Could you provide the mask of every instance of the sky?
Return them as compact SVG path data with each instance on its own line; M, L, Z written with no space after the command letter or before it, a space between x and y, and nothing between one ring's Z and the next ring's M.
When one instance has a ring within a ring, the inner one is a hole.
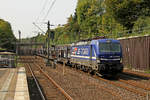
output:
M22 38L30 37L34 36L38 34L38 32L41 32L38 28L33 25L33 23L34 23L40 27L43 31L46 31L47 28L46 23L49 19L51 24L56 25L51 27L51 28L55 28L59 24L63 25L63 24L67 23L67 18L72 14L74 14L77 3L77 0L56 0L56 1L51 9L49 13L48 12L48 8L49 10L52 4L55 0L2 0L0 4L0 19L3 19L11 24L14 34L18 39L18 30L20 30L22 34L21 35ZM45 15L49 14L48 15L48 16Z

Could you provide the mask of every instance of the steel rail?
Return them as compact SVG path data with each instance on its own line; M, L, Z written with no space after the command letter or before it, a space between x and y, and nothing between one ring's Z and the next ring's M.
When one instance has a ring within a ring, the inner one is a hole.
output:
M123 85L124 84L119 84L105 79L101 78L97 76L97 79L101 80L108 83L113 85L127 90L133 93L138 94L145 97L147 94L148 93L142 92L141 92L133 88L128 87ZM99 73L95 73L98 75L99 75Z
M128 84L134 86L134 87L142 88L143 89L147 91L150 91L150 87L148 86L148 83L146 87L144 82L137 82L137 81L134 81L141 78L135 78L135 77L129 75L120 74L121 76L123 76L123 77L127 77L127 78L133 79L133 80L124 80L124 79L119 79L119 81L129 85ZM136 79L134 80L134 79Z
M116 86L127 90L136 94L138 94L145 97L147 94L147 93L136 90L136 89L125 86L122 84L120 84L107 80L100 77L97 77L97 79L101 80L108 83Z
M73 98L66 92L65 91L65 90L58 85L50 76L41 69L40 65L38 65L36 64L40 70L49 80L50 81L58 88L65 97L69 100L73 100Z
M42 100L46 100L46 99L39 85L39 83L38 83L36 78L31 68L31 65L29 63L28 67L32 75L32 77L33 77L36 84L40 93Z
M148 87L146 87L140 84L141 83L137 84L138 83L134 81L130 82L122 79L119 79L119 81L133 86L136 87L141 88L145 90L150 91L150 88Z
M116 97L118 97L119 100L123 100L122 99L117 93L113 92L112 91L107 89L103 87L98 87L105 91ZM75 70L82 73L84 72L80 70L79 70ZM71 70L73 69L68 68Z
M122 100L124 99L120 96L118 96L120 95L114 92L110 89L107 89L101 86L98 86L98 88L99 88L112 95L112 96L116 97L120 100ZM77 72L84 73L84 72L80 70L76 70ZM97 86L99 84L97 83L91 83ZM75 71L70 68L67 68L70 70ZM60 73L58 71L55 72ZM89 82L87 81L86 81L87 83ZM71 72L70 74L72 74Z
M132 75L139 76L140 77L144 77L150 79L150 75L144 73L133 71L125 70L123 71L126 75L126 73Z

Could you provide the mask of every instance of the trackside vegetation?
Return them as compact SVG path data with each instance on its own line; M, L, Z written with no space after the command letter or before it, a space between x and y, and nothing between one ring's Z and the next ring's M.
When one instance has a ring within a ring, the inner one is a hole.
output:
M13 33L11 26L9 22L5 21L2 19L0 19L0 50L14 50L14 44L12 43L14 43L16 39Z
M50 38L53 39L53 44L65 44L77 41L81 39L85 39L90 38L97 36L105 36L109 38L128 37L128 36L141 35L150 34L150 8L149 3L150 5L150 0L78 0L77 6L75 11L68 19L66 24L62 26L60 25L55 29L51 30L54 32L54 38ZM48 33L40 35L40 34L36 37L36 41L45 41L47 36L47 34ZM52 39L51 42L52 44Z

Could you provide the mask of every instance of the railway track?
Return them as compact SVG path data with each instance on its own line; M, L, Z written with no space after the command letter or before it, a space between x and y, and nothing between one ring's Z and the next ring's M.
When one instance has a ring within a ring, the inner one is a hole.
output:
M67 100L73 100L73 98L60 86L49 76L46 72L44 72L40 66L36 64L33 64L39 68L40 72L42 72L42 74L46 77L47 77L48 80L53 83L54 86L65 96Z
M126 75L121 74L122 77L123 75L123 78L120 78L118 81L131 85L135 87L137 87L143 89L147 91L150 91L150 86L147 84L146 86L144 82L142 82L136 81L141 79L137 78ZM124 79L124 78L128 78L129 79Z
M68 95L56 82L46 73L36 64L34 63L29 63L24 65L26 65L26 67L28 67L32 75L33 76L36 83L39 91L40 91L40 94L42 98L42 100L52 100L50 99L55 100L73 100L73 98L70 98L72 97ZM27 58L23 59L23 61L27 62L29 61L25 59ZM33 57L32 60L34 59ZM41 88L42 86L42 90ZM42 93L44 92L44 94ZM42 91L43 89L43 92Z
M149 88L141 86L141 84L139 85L140 84L136 84L138 83L134 81L134 84L133 82L131 83L130 84L131 80L130 82L122 79L116 80L126 84L134 86L135 88L131 88L125 85L112 81L107 79L101 78L101 75L99 73L95 73L98 75L91 76L97 79L105 82L113 85L117 87L119 87L131 92L141 96L146 97L147 96L147 92L142 92L136 89L135 90L136 87L141 88L145 90L148 90L149 92ZM79 72L84 73L84 72L80 70L76 70ZM88 72L87 74L89 74ZM115 95L117 95L116 93Z
M29 69L35 82L40 94L42 100L46 100L46 97L44 95L44 93L43 93L39 83L38 82L35 75L34 74L33 70L31 69L31 65L30 64L26 64L26 67L27 65Z
M132 86L135 87L135 88L132 88L122 84L108 80L103 78L99 77L96 76L96 78L103 81L116 86L124 89L131 92L144 97L148 96L148 92L150 91L150 87L147 87L142 84L142 83L132 80L128 80L120 79L118 80L119 82L127 84ZM150 78L150 76L147 76L141 73L141 74L136 72L126 71L125 72L132 75L136 75L140 77L146 78ZM138 89L134 89L136 88L140 88L146 90L146 92L140 91ZM115 93L111 93L110 91L108 92L116 96L118 95ZM119 98L121 98L120 96Z
M106 82L110 84L114 85L121 88L126 89L126 90L136 94L142 96L146 97L147 95L147 93L146 92L142 92L134 88L129 87L125 85L115 82L109 80L99 77L96 76L96 78ZM135 84L133 84L121 79L117 80L119 81L136 87L138 86Z
M145 92L141 92L133 88L129 88L128 86L125 86L121 84L115 82L102 78L98 76L94 76L94 78L96 78L105 82L116 86L127 90L128 91L129 91L138 95L146 97L147 95L147 93ZM114 92L112 91L114 90L109 89L109 90L105 88L101 87L100 88L109 93L112 94L112 95L117 97L121 100L122 100L124 99L120 96L118 96L120 95ZM138 86L135 84L133 84L121 79L117 80L119 81L127 84L129 84L136 87ZM86 74L84 72L80 70L75 70L77 71ZM143 87L139 85L138 85L141 89ZM95 82L94 84L96 84ZM89 73L88 74L89 76Z
M94 76L96 75L92 76L97 79L112 85L123 89L139 96L141 96L145 98L149 98L147 96L147 92L145 92L145 91L149 91L150 89L150 88L148 88L143 85L141 85L143 84L134 80L128 80L120 79L116 81L118 82L116 82L102 78L98 76ZM111 89L108 89L104 87L99 86L98 88L102 89L103 91L107 92L113 96L118 98L119 100L123 100L123 97L121 96L117 93ZM45 66L44 62L41 60L43 59L37 61L41 64L40 65L38 64L35 65L40 69L40 72L42 72L42 67ZM144 90L145 90L144 92L142 91L138 91L140 90L135 88L139 88L140 88ZM82 73L86 74L82 71L78 70L75 70L81 73ZM98 87L98 84L97 83L93 83L93 85L97 85ZM132 86L132 87L126 86L128 85ZM55 71L58 73L61 73L59 72ZM72 68L68 68L71 69L72 71ZM89 82L87 81L86 81L84 82ZM133 86L134 88L132 88ZM71 100L70 98L69 100Z
M113 96L119 98L117 99L122 100L124 99L120 96L118 95L120 94L115 93L113 90L109 89L99 86L98 85L100 84L96 83L92 82L94 83L92 83L94 87L95 85L99 87L98 88L103 90L103 91L107 92ZM85 83L88 83L90 81L84 80ZM59 71L55 71L55 72L60 73ZM68 74L72 75L74 74L70 73Z
M127 86L120 83L119 83L106 79L99 77L102 76L98 73L95 73L98 75L92 76L95 78L110 84L114 85L114 86L122 88L135 94L142 96L146 98L148 94L147 93L149 92L143 92L136 89L135 88L141 88L148 91L150 90L150 88L145 87L142 85L140 84L142 83L137 84L137 82L132 80L131 81L127 81L122 79L117 80L117 81L130 85L136 87L134 88L132 88ZM118 96L119 99L124 99L118 95L119 94L112 92L110 89L108 92L115 96ZM75 70L82 73L84 73L84 72L80 70ZM104 90L108 91L105 89L104 89ZM87 74L89 74L88 72Z
M150 79L150 75L145 73L138 72L129 70L124 70L124 73L134 76L138 76L146 79Z
M100 84L96 83L93 82L92 84L93 86L97 86L99 89L104 91L115 97L120 100L123 100L121 96L119 96L119 94L115 92L111 89L104 88L104 87L98 85ZM37 66L39 67L44 66L46 65L42 62L44 61L39 61L40 63L41 64ZM88 80L84 80L84 83L89 83L89 81ZM60 72L58 71L54 71L58 74L60 74ZM68 73L71 75L72 75L72 73Z

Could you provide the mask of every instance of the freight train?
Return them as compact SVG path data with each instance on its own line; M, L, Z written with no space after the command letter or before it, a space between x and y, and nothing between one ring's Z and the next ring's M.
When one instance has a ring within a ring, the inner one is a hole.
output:
M50 58L58 62L62 62L66 64L81 70L92 73L93 74L96 72L104 76L114 76L123 71L122 56L122 48L119 40L110 39L100 38L94 38L96 39L92 39L84 40L74 43L67 45L52 46L49 50L50 50ZM47 55L46 50L47 52L46 48L43 52Z
M57 60L57 62L64 62L72 67L74 67L81 70L93 73L97 72L102 75L111 75L115 76L117 74L122 72L123 71L122 56L122 49L119 40L109 39L94 39L90 40L85 40L74 43L68 45L54 46L50 50L50 54L53 59Z

